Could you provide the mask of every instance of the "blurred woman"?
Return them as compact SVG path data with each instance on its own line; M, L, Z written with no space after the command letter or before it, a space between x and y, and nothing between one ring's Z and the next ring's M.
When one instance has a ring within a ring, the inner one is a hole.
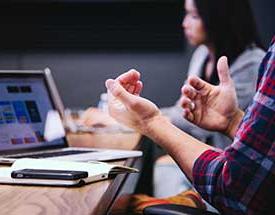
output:
M259 39L252 11L248 0L185 0L185 16L182 23L182 27L188 42L192 45L197 47L191 59L187 76L196 75L208 82L212 84L219 84L216 66L219 58L224 55L228 57L231 76L234 81L240 108L244 110L251 101L256 89L257 72L260 64L265 54ZM164 197L176 194L191 187L191 184L187 182L181 171L169 156L162 156L156 163L154 170L154 192L156 197ZM162 109L162 111L171 121L175 125L181 129L204 142L219 148L224 148L232 142L228 138L219 133L211 132L201 129L185 120L181 117L182 111L180 106L177 102L174 106Z

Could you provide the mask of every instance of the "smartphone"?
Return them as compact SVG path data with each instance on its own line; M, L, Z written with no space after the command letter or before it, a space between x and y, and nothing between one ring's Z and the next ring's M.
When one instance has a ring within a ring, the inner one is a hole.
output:
M18 170L12 171L11 176L13 178L18 178L22 179L23 178L28 179L26 178L33 179L47 179L66 180L75 180L84 178L88 177L88 172L84 171L80 171L62 170L55 170L37 169L20 169L22 170Z

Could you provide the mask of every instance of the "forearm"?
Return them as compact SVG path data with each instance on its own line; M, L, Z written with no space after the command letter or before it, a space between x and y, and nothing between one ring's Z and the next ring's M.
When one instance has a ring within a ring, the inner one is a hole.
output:
M147 123L145 133L146 137L147 136L153 140L166 150L175 160L183 171L187 174L190 179L192 179L192 169L195 162L198 157L205 151L209 149L213 149L212 147L203 143L182 131L173 125L164 117L164 116L160 115L155 117Z

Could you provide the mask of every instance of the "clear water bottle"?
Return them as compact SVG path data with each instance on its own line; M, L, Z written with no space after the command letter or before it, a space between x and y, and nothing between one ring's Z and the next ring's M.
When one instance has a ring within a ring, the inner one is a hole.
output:
M102 93L100 96L100 101L99 99L98 105L97 107L104 112L108 113L108 97L107 93Z

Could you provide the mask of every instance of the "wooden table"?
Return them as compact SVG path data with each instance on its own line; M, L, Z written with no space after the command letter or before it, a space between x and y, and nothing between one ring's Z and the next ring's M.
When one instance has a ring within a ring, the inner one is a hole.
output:
M117 176L113 179L106 180L94 183L77 188L52 187L40 186L22 186L0 185L0 214L55 214L67 214L79 215L92 214L96 215L107 214L119 214L123 204L127 204L129 194L133 193L135 188L135 183L137 182L138 174L123 174ZM96 134L92 135L88 134L78 135L69 135L68 138L70 145L86 147L102 147L126 149L136 149L137 146L140 139L140 135L135 133L128 133L124 134ZM136 167L139 167L141 159L132 158L124 160L117 161L114 163Z

